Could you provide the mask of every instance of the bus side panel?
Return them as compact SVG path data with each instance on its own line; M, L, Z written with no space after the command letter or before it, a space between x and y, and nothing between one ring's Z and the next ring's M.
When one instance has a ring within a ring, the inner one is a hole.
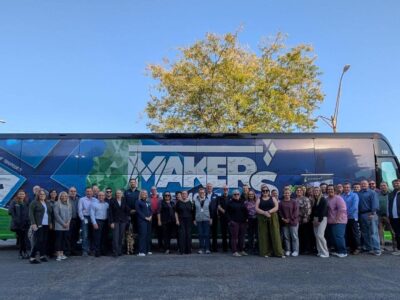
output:
M347 181L354 182L362 179L375 180L375 159L372 139L316 139L315 142L316 164L316 169L317 173L326 174L330 174L335 184Z

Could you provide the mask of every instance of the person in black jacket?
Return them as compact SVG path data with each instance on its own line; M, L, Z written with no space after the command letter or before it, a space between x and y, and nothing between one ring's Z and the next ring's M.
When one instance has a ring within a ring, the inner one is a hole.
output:
M115 257L122 255L122 244L123 238L129 219L130 209L127 204L126 200L123 198L123 194L121 190L117 190L115 194L115 199L110 200L109 211L109 218L110 226L113 231L113 243L112 241L113 255Z
M136 212L135 208L137 200L139 199L140 190L137 187L137 180L134 178L130 178L129 183L129 189L125 190L124 195L124 197L130 210L130 221L132 225L133 232L136 234L138 232L138 228ZM139 251L138 250L136 246L138 243L137 238L135 241L135 253Z
M244 241L246 230L248 214L244 201L241 201L240 196L239 190L234 190L232 199L228 203L226 207L226 218L227 218L231 235L231 245L233 256L238 257L243 256L247 256L247 254L244 250Z
M218 239L217 241L218 235L218 199L217 201L218 196L217 194L213 192L213 186L211 183L207 183L206 188L206 197L210 202L210 218L212 219L211 230L211 237L212 241L211 245L211 249L214 253L218 251Z
M183 190L182 195L182 199L176 203L175 210L175 215L176 223L178 227L178 233L179 237L178 241L180 254L190 254L192 245L191 242L191 232L192 224L195 219L195 210L193 202L188 199L188 192Z
M175 203L171 199L171 193L166 191L163 195L163 198L159 206L157 215L158 221L158 226L160 226L162 230L163 244L165 250L165 254L170 254L170 244L173 232L175 228Z
M392 182L394 189L389 195L388 198L388 214L390 222L390 224L395 234L396 243L397 245L397 249L398 250L393 252L394 255L400 255L400 179L396 179Z
M223 252L227 252L228 250L228 221L226 215L226 207L230 199L228 186L225 185L223 188L223 194L217 198L218 208L218 212L220 224L222 243L222 248Z
M136 203L136 208L135 206L136 211L138 224L139 246L139 252L138 256L144 256L152 254L150 251L149 239L151 239L151 230L152 214L151 205L147 198L148 198L148 193L143 189L140 193L139 199Z
M317 255L322 258L329 258L329 253L325 236L325 230L327 225L328 207L328 203L326 199L322 195L320 187L314 187L313 191L314 205L312 211L311 217L313 221L314 231L317 247L318 253Z
M46 199L46 193L44 189L40 189L37 195L35 200L32 201L29 207L29 216L32 232L33 230L33 244L31 250L30 259L30 263L35 264L42 262L47 262L46 251L48 232L51 227L53 222L52 217L52 210L51 206ZM39 261L36 257L38 251L40 256Z
M23 259L30 257L27 253L27 246L29 242L27 235L30 224L29 221L29 207L25 200L26 194L24 189L18 190L16 198L11 202L8 212L11 216L11 231L14 231L19 241L19 258Z

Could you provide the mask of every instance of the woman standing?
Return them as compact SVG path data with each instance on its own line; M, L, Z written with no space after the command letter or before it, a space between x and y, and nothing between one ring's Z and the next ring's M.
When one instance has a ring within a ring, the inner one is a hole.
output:
M259 234L258 238L260 255L266 257L273 255L284 258L285 257L283 252L282 245L279 228L279 221L277 213L278 209L278 200L275 198L270 196L270 191L267 185L263 185L261 191L262 193L260 199L257 199L256 205L256 209L258 216L258 224Z
M55 227L56 239L55 248L57 255L56 261L60 261L68 258L63 254L66 248L68 243L68 234L70 223L72 216L72 207L69 202L69 198L67 192L60 192L58 200L54 206Z
M176 221L175 218L175 203L171 199L171 193L166 191L163 195L163 198L159 206L157 217L158 219L158 226L160 226L162 230L163 244L165 250L165 254L170 254L170 248L171 240Z
M279 204L279 212L283 226L282 225L286 256L290 256L297 257L299 253L298 225L299 214L299 210L298 201L291 199L291 193L289 189L285 189L283 195L283 200Z
M47 262L46 252L48 232L52 225L52 209L50 205L46 200L46 194L44 190L40 189L37 195L35 200L32 201L29 207L29 216L32 232L33 230L33 243L30 256L30 263L35 264L40 263L40 261ZM37 252L39 252L39 261L36 257Z
M234 257L247 256L248 254L244 250L244 240L246 231L247 219L248 212L246 207L244 203L240 198L240 194L239 190L235 190L231 201L229 201L226 207L226 216L228 223L230 231L231 237L231 246Z
M204 254L202 253L210 254L210 225L212 225L212 220L210 217L210 201L208 197L206 197L205 190L203 187L200 187L197 195L194 200L195 208L195 219L194 224L197 226L199 239L199 248L198 254Z
M258 224L257 220L256 203L256 195L254 191L250 190L248 194L248 199L245 203L247 210L248 224L247 231L248 245L248 249L251 253L255 254L257 252L258 236Z
M327 225L327 221L328 209L327 201L322 195L320 187L314 187L313 192L314 201L314 205L312 211L312 216L317 249L318 253L317 256L324 258L329 258L329 252L327 247L327 243L325 237L325 230Z
M18 190L16 198L11 202L8 212L11 216L11 227L10 229L16 233L17 238L19 242L19 258L23 259L30 257L27 253L28 238L27 235L30 223L29 222L29 207L25 201L26 195L25 191L22 189Z
M128 220L130 213L130 209L126 201L123 197L123 194L121 190L117 190L115 194L115 198L110 201L109 208L109 214L110 226L112 230L113 240L112 239L113 257L122 256L122 243Z
M298 231L299 239L299 249L301 254L308 254L313 252L315 247L315 240L313 230L313 226L311 218L312 208L312 202L309 198L304 196L304 190L300 185L296 189L296 200L298 204L299 210L299 227Z
M178 241L180 254L191 254L191 233L192 223L195 218L195 213L194 204L188 199L188 195L187 191L182 191L182 198L176 205L175 210L175 214L176 224L178 227L178 233L179 237Z
M149 237L151 238L152 213L151 204L148 200L148 194L146 190L142 190L139 196L139 200L137 201L135 206L138 223L138 229L139 251L138 256L144 256L152 254L149 247Z
M347 211L346 204L342 197L335 194L335 190L334 185L331 184L327 186L327 191L328 197L327 196L328 205L328 216L327 220L329 232L331 243L334 247L336 251L331 254L341 258L347 257L347 252L345 240L345 235L347 220Z

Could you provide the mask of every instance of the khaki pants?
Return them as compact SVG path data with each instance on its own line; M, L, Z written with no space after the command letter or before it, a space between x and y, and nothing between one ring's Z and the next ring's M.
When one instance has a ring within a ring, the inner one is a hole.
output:
M278 218L277 213L272 213L270 219L262 215L258 215L259 245L260 256L270 256L274 255L280 257L284 255L282 247L281 236L280 238L279 222Z
M316 240L316 243L318 254L319 255L329 256L329 253L326 240L324 236L326 227L327 225L327 219L325 216L318 226L314 226L314 232Z
M396 247L395 234L391 225L388 217L386 216L380 216L379 219L378 229L379 233L381 247L384 247L385 245L384 234L384 229L386 228L390 231L392 239L392 246L393 250L396 250Z

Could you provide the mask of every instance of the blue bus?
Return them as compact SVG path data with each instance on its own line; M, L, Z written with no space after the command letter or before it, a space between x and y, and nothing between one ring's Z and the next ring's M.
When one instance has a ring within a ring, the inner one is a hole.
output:
M256 191L260 191L261 185L266 184L272 189L281 190L284 185L314 184L322 182L339 183L346 181L354 182L363 179L388 182L390 187L393 179L399 177L399 162L386 138L378 133L273 133L269 134L0 134L0 240L13 236L9 231L9 219L6 209L18 189L22 188L32 197L33 186L38 185L46 189L65 190L74 185L82 196L86 187L96 184L102 189L109 187L116 189L126 188L130 178L137 178L140 189L150 190L151 186L157 186L158 192L188 190L191 194L200 186L212 183L218 194L224 185L228 185L230 189L241 188L245 183Z

